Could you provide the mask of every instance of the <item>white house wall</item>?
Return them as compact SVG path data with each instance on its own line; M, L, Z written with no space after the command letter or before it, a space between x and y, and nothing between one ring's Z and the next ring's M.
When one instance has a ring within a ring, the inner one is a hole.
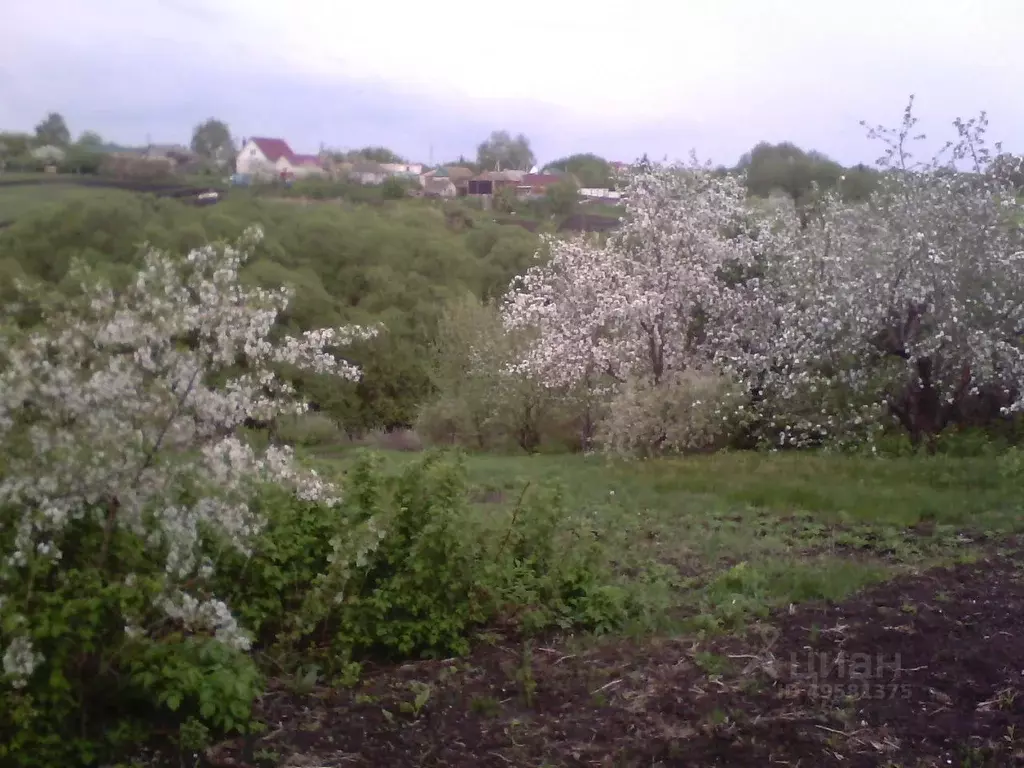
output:
M269 172L273 173L273 166L259 148L254 142L248 141L241 149L236 159L236 172L240 174L263 175Z

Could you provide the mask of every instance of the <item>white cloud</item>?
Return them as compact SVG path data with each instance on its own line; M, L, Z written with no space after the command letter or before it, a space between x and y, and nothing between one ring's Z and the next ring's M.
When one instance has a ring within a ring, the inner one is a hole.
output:
M221 0L215 4L222 16L238 19L232 34L263 42L296 70L316 74L379 78L440 96L455 95L477 99L531 99L555 105L574 114L628 124L677 115L693 118L745 112L750 98L801 95L807 101L838 100L846 90L908 93L929 69L959 66L996 77L1021 74L1016 39L1024 24L1024 4L1010 0L988 0L983 4L946 0L940 5L924 0L865 0L837 3L803 0L531 0L489 4L471 0L425 3L418 0L382 0L372 3L293 0L282 7L280 0Z
M5 27L20 30L0 47L0 118L6 119L4 104L38 105L44 68L51 84L61 61L72 62L61 76L64 89L92 90L97 113L103 110L104 88L121 77L137 94L148 78L165 83L184 62L202 62L208 74L203 91L232 95L223 102L252 101L253 122L276 119L277 96L260 82L306 81L324 97L311 96L303 109L309 122L325 125L355 111L358 105L332 101L332 82L348 95L361 79L366 95L401 101L403 93L428 98L439 115L450 115L453 136L471 116L513 130L528 130L534 141L559 152L575 141L616 144L624 154L685 154L691 147L727 163L758 140L792 140L848 159L867 159L858 121L897 123L908 93L918 93L918 113L928 131L987 108L995 133L1019 149L1024 142L1011 132L1024 122L1024 104L1016 98L1022 73L1017 39L1024 26L1024 4L1017 0L942 0L863 0L828 3L812 0L524 0L499 5L466 0L425 3L420 0L287 0L51 0L14 3L4 11ZM139 97L139 109L153 110L161 91ZM84 71L107 73L104 82L86 81ZM178 93L176 107L185 110L186 97ZM116 107L126 109L121 86Z

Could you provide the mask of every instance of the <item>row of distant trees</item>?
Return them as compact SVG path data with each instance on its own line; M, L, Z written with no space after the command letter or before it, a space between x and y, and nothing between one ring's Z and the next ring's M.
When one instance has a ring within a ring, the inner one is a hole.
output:
M63 171L82 173L96 173L101 164L104 155L112 151L132 149L107 142L94 130L85 130L74 140L65 118L59 112L50 112L36 125L33 132L0 132L0 167L31 168L34 162L32 151L42 147L55 147L61 150L64 158L59 164ZM212 169L224 169L233 165L235 154L234 142L227 124L211 117L194 128L191 144L192 151Z
M803 149L790 142L776 143L761 142L743 155L734 168L721 167L720 172L741 171L745 174L747 189L753 195L765 198L776 193L789 197L799 208L811 202L817 191L831 190L841 184L844 197L850 200L865 200L877 183L878 170L863 164L846 167L821 152ZM34 134L0 133L0 163L9 158L26 155L32 147L51 145L71 151L84 167L91 153L98 152L106 146L98 133L87 129L73 143L67 123L61 113L51 112L35 126ZM521 133L516 135L498 129L478 145L475 159L460 157L448 165L462 165L477 171L504 169L529 170L538 164L528 137ZM214 117L195 125L190 144L192 151L215 167L228 168L234 164L236 142L227 123ZM593 153L578 153L552 161L544 168L570 174L581 187L607 188L614 185L613 167L609 161ZM333 153L338 159L353 160L363 159L384 163L406 162L405 158L387 147L369 146L356 150ZM996 160L1009 165L1017 175L1018 187L1024 189L1024 160L1005 153Z

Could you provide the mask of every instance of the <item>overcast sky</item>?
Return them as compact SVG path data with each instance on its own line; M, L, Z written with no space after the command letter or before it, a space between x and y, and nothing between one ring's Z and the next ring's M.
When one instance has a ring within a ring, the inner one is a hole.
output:
M686 0L518 0L494 4L468 0L11 0L3 10L4 39L0 48L0 129L30 130L50 109L63 113L74 136L89 128L120 144L188 142L195 124L211 115L227 121L234 135L284 137L298 152L382 144L421 161L444 161L474 150L493 128L527 133L540 160L591 150L612 159L683 157L693 148L703 158L730 165L758 140L791 140L849 163L874 160L880 152L865 141L859 120L896 126L910 93L916 93L920 127L937 140L947 138L951 119L988 110L993 139L1001 139L1009 151L1024 152L1024 58L1019 52L1024 20L1024 0Z

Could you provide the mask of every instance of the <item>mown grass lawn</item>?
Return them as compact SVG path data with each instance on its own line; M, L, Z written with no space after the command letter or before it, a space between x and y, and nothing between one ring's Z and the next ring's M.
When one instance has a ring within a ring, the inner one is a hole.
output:
M552 485L563 490L568 511L593 522L629 588L649 591L654 625L642 629L678 632L732 627L784 605L819 599L840 600L869 584L936 565L970 560L980 543L1020 529L1020 489L1001 475L992 459L940 457L887 459L802 453L728 453L709 456L629 462L582 456L465 456L476 521L500 536L521 497ZM345 472L358 454L356 450L315 459L328 470ZM396 471L418 456L414 453L378 452L387 466ZM648 583L637 583L638 572Z

